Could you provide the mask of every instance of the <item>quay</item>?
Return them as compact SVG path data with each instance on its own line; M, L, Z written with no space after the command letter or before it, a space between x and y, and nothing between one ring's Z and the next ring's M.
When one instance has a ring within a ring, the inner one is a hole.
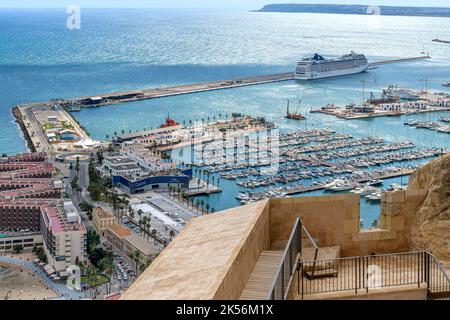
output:
M77 105L83 108L90 107L96 107L135 101L145 100L189 94L235 88L247 86L265 84L277 82L294 80L294 72L247 77L234 80L225 80L205 82L190 84L165 87L161 87L139 90L125 92L102 94L92 97L84 97L71 99L63 101L68 105Z
M51 105L57 103L69 109L75 107L87 108L103 106L143 100L167 97L204 92L242 87L247 86L294 80L295 76L295 72L287 72L268 75L264 75L254 76L230 80L221 80L182 85L135 90L130 91L101 94L94 96L89 96L36 103L25 105L30 107L40 105ZM385 60L369 63L369 66L376 66L380 65L429 59L431 58L427 54L423 56Z
M145 89L125 92L102 94L92 97L84 97L66 100L67 106L71 106L76 105L80 107L96 107L135 101L152 99L197 93L250 86L285 81L295 80L295 72L288 72L269 75L254 76L230 80L224 80L205 82L183 85ZM385 60L369 63L369 67L395 63L408 62L432 58L428 54L423 56Z
M369 67L373 67L381 65L397 63L406 62L418 61L419 60L431 59L431 56L427 55L417 56L419 57L402 58L385 60L369 63Z
M364 183L369 181L373 179L382 180L398 177L411 175L414 170L412 169L406 169L398 172L383 174L379 174L375 173L373 174L369 177L355 180L355 182L360 183ZM314 186L301 186L297 188L292 189L285 192L286 195L292 195L306 193L314 191L324 190L325 189L325 185L318 185Z
M421 110L417 110L411 111L413 110L391 111L378 111L371 113L347 113L341 109L321 109L311 110L310 113L320 113L334 116L338 118L347 120L362 119L372 118L379 117L393 117L405 115L409 115L435 112L450 111L450 107L437 107Z

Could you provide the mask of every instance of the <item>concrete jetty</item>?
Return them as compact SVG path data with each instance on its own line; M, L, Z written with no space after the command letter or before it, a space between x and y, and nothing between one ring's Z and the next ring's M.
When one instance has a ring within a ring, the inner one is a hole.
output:
M236 79L230 80L222 80L182 85L164 87L160 87L122 92L109 93L62 100L58 102L64 106L96 107L135 101L175 96L189 94L234 88L271 83L277 82L295 80L295 72L287 72L268 75L261 75ZM369 67L379 66L380 65L429 59L430 55L423 55L423 56L385 60L369 63Z
M421 60L431 59L431 56L427 55L421 55L423 56L405 58L391 59L387 60L383 60L370 63L369 62L369 67L371 67L388 64L398 63L405 62L409 62Z

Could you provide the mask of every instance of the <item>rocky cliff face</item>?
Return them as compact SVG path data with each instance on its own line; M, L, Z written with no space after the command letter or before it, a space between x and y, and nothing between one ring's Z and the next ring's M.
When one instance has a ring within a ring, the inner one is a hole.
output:
M450 154L440 157L425 165L413 173L410 179L408 188L411 190L418 189L426 189L429 191L425 200L414 216L412 232L412 244L417 249L425 249L431 251L440 259L445 260L450 260Z

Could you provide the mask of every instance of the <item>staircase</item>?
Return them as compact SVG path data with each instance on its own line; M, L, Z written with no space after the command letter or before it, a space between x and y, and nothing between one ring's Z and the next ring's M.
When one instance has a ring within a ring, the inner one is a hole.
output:
M277 275L277 272L283 256L283 251L263 251L259 257L253 269L249 279L240 297L240 300L265 300Z

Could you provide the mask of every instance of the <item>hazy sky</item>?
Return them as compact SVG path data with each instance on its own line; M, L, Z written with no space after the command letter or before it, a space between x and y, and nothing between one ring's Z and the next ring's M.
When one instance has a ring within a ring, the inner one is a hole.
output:
M0 7L65 7L68 5L78 5L82 7L127 7L125 8L135 7L174 8L172 7L189 8L229 8L244 9L248 10L253 9L258 9L266 4L275 3L330 3L353 4L382 5L415 6L441 6L450 7L450 0L355 0L263 0L0 0Z

